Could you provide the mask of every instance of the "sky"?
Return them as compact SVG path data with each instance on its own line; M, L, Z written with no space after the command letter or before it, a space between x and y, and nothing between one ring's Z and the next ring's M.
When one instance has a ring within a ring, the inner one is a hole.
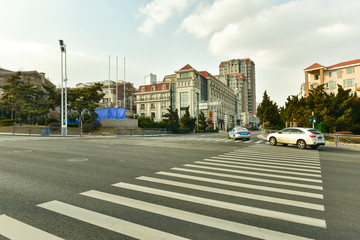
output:
M0 0L0 68L16 71L34 71L43 72L58 87L61 83L61 60L59 39L64 40L67 50L67 64L68 86L73 87L78 83L100 81L109 79L109 55L110 57L110 79L132 82L136 88L144 84L144 76L150 73L157 74L157 81L162 81L165 75L172 74L187 64L199 71L207 71L214 75L218 75L220 62L232 59L250 58L255 64L257 102L261 102L264 91L280 106L284 105L288 96L298 94L305 79L303 70L314 63L319 63L326 66L350 60L360 59L360 0L354 0L186 0ZM116 57L118 57L118 75L116 71Z

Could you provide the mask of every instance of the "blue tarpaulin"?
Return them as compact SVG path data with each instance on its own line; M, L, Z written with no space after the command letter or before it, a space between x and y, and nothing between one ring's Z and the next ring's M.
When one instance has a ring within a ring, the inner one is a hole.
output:
M94 111L98 114L98 118L95 120L98 121L101 119L125 119L125 109L123 108L107 108L103 109L97 110Z

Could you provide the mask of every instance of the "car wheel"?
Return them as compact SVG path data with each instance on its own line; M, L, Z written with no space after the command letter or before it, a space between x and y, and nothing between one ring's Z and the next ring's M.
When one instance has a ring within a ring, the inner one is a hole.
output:
M228 135L229 140L230 139L230 135Z
M303 149L307 148L306 147L306 142L303 140L298 140L297 144L298 148Z
M275 137L272 137L269 139L270 145L275 146L277 143L277 141Z
M318 145L314 145L310 147L313 149L317 149L318 147Z

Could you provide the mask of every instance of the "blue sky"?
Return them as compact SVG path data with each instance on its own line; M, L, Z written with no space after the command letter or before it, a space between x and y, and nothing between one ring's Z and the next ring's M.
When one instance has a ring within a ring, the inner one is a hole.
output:
M250 58L256 63L257 102L261 101L263 93L266 89L272 99L280 105L284 104L287 96L297 94L304 79L303 69L317 62L326 66L349 60L360 59L360 52L358 44L360 39L360 1L356 0L335 1L331 0L255 0L251 1L241 0L0 0L0 67L11 70L35 70L45 73L55 85L60 85L60 52L58 39L63 39L67 47L69 87L81 82L97 81L108 79L108 59L111 54L111 79L116 80L116 66L115 57L119 56L119 80L124 78L123 60L126 56L126 81L133 82L136 87L144 83L144 75L151 73L157 74L159 80L188 64L199 70L205 70L215 75L218 74L218 66L221 61L237 58Z

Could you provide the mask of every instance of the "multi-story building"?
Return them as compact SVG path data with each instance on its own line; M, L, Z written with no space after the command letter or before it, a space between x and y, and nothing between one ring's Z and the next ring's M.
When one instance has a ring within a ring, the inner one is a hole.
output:
M305 73L305 93L307 97L309 94L309 90L315 89L318 85L325 85L325 91L328 93L332 93L336 94L338 89L337 85L341 85L345 89L350 89L354 93L360 94L360 59L349 61L339 63L332 65L326 67L320 64L316 63L303 70Z
M254 116L255 116L256 110L256 92L255 69L255 64L250 58L247 58L243 59L233 59L228 61L224 61L220 63L219 68L219 75L228 75L233 74L240 73L244 76L245 76L247 83L247 89L248 93L247 95L248 99L247 104L248 102L248 112L249 112Z
M138 116L147 117L151 117L156 121L160 121L164 119L164 115L168 112L167 110L170 105L170 92L169 83L163 83L147 85L140 86L137 93L135 93L136 97L136 110Z
M93 85L97 83L103 84L101 92L105 94L103 98L100 103L100 107L115 107L124 108L130 110L134 110L135 100L133 94L137 92L132 83L126 81L124 86L124 81L120 81L116 82L111 80L104 80L106 81L91 82L83 83L79 83L75 86L78 88L85 88ZM125 86L125 106L124 103L124 88Z
M45 77L45 73L40 72L36 71L18 71L21 73L20 78L25 82L33 85L39 89L44 90L43 86L50 86L55 87L55 86L49 79ZM0 69L0 99L4 92L1 88L2 85L6 84L6 80L12 76L18 72L16 72L12 71L1 68Z
M157 121L162 120L164 115L170 105L173 109L178 109L180 119L183 115L188 107L191 117L198 117L200 111L204 112L205 116L211 117L211 120L215 128L225 129L233 126L236 121L235 106L236 94L223 83L206 71L197 71L188 64L173 74L165 76L162 83L140 86L139 90L136 94L137 115L142 116L147 116L152 117Z

